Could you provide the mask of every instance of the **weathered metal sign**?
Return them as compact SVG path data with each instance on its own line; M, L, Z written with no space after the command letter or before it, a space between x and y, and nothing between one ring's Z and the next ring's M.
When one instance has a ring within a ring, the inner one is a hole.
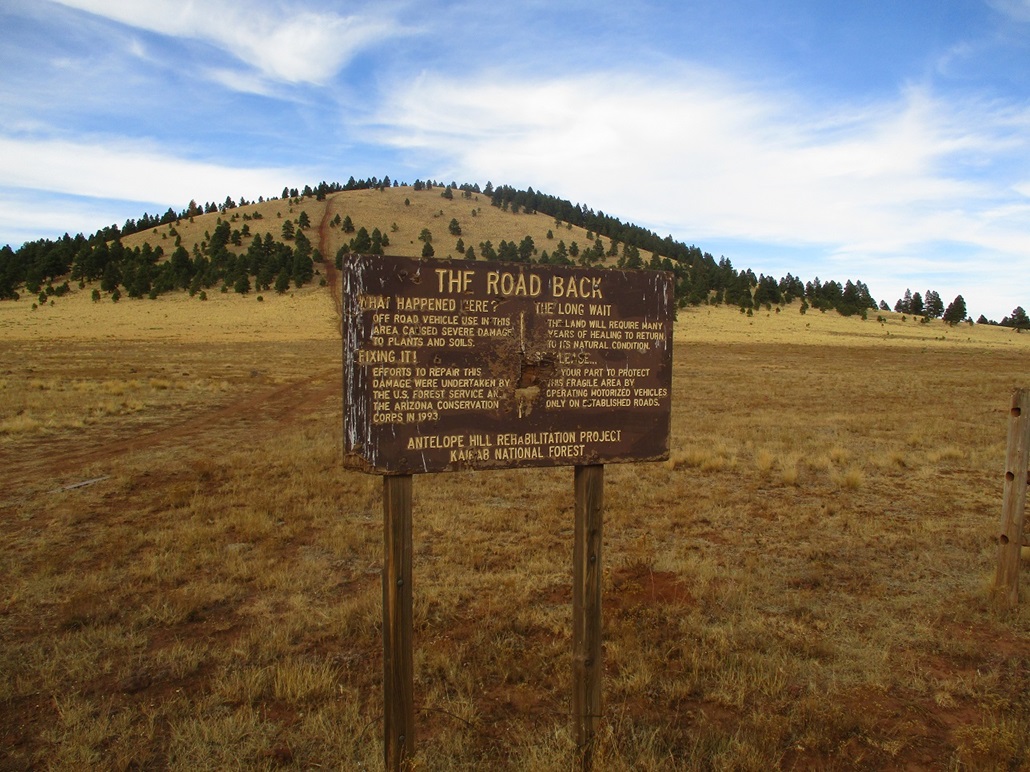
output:
M592 464L666 459L669 451L673 304L672 275L664 272L591 269L509 263L457 261L353 255L343 265L344 451L347 464L381 474L408 474L466 469Z

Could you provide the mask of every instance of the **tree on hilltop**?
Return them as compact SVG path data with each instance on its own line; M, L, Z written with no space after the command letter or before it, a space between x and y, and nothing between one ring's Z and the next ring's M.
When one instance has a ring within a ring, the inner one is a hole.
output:
M925 311L925 307L923 299L919 292L914 292L911 297L910 313L917 316L923 315Z
M953 326L963 321L967 315L967 311L966 304L962 295L960 293L952 302L943 313L943 321Z
M945 310L943 302L937 292L932 290L927 290L924 300L924 314L927 318L934 319L941 317Z
M1022 306L1017 306L1009 316L1004 317L1000 324L1002 326L1014 328L1018 330L1026 329L1030 329L1030 319Z

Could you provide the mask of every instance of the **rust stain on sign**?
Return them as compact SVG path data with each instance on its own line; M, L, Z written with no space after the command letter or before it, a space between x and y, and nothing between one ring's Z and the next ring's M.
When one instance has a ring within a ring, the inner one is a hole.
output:
M664 459L668 457L671 395L673 287L670 273L351 255L343 265L345 461L350 465L380 474L406 474L467 469L590 464Z

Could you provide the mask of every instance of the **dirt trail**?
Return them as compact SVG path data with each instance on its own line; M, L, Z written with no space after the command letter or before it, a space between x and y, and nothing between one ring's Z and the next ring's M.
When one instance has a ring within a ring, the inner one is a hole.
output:
M223 440L243 432L252 437L254 432L267 433L270 425L282 426L315 409L327 399L342 390L341 372L332 368L260 392L167 426L100 444L76 443L73 449L50 448L50 452L17 459L6 465L5 476L16 488L18 482L38 481L49 478L64 477L87 465L106 462L124 454L145 449L181 445L188 441L199 442L204 435L218 434Z
M329 255L329 227L331 210L328 197L319 228L319 249L324 259L323 267L325 274L328 288L330 292L338 320L342 322L342 297L339 285L339 274L335 266L335 255Z

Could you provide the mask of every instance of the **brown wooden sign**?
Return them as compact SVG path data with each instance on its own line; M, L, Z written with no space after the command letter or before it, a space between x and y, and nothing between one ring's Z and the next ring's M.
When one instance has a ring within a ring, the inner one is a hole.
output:
M666 272L576 268L513 263L458 261L353 255L343 265L344 341L344 418L345 458L350 465L380 474L406 474L460 470L661 460L668 457L671 397L673 296L672 275Z

